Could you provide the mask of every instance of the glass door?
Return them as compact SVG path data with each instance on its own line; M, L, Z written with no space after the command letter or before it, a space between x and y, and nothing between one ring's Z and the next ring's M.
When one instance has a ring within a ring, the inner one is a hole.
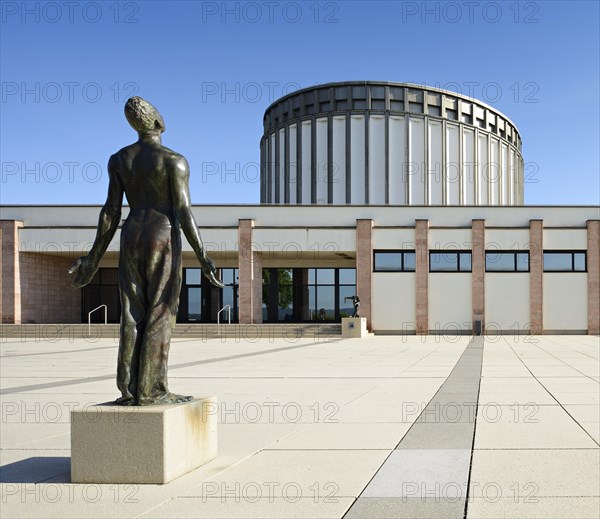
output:
M187 287L187 321L192 322L202 322L202 287Z

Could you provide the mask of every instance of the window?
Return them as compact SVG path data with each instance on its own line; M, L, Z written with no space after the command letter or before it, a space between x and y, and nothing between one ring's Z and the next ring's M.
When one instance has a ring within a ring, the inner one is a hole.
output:
M429 260L430 272L471 272L472 268L471 263L471 252L449 251L445 251L443 252L430 252Z
M374 251L374 272L415 272L415 252L413 251L387 250L389 251Z
M486 252L485 258L486 272L529 272L529 252L514 252L494 251L492 252Z
M582 251L573 252L567 251L546 251L543 255L543 260L544 272L586 272L586 252Z

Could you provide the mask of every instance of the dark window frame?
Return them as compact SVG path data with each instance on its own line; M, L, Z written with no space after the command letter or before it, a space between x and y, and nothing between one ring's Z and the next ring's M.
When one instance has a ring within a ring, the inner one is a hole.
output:
M531 268L530 257L530 250L485 250L484 257L485 268L485 272L496 273L529 273ZM488 255L503 254L509 254L513 255L513 270L496 270L488 268ZM527 254L527 270L522 270L518 269L517 254Z
M587 266L587 250L573 250L575 249L563 250L552 249L550 250L544 250L543 253L544 262L543 263L543 273L588 273ZM545 257L546 254L571 254L571 270L546 270L546 266ZM584 270L575 270L575 254L583 254L584 258Z
M429 273L472 273L472 250L429 250ZM432 263L431 258L432 254L456 255L456 270L432 270ZM465 270L461 269L461 255L470 255L470 266L468 270L464 269Z
M405 272L414 273L416 269L416 254L415 250L409 249L378 249L373 251L373 273L390 273ZM400 265L399 269L390 270L392 269L379 270L377 269L376 260L376 255L380 253L387 254L400 254ZM415 268L405 269L405 254L415 254Z

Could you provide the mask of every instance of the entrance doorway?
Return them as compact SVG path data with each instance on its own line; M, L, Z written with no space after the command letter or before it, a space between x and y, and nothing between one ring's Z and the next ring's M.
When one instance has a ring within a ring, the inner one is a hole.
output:
M293 269L279 268L263 269L263 322L340 322L342 317L347 317L353 314L353 305L349 298L356 294L356 269L338 268L297 268Z

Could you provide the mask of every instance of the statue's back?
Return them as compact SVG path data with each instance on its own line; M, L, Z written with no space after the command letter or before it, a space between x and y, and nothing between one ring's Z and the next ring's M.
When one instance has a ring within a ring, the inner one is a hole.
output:
M136 218L143 217L145 223L152 223L147 220L152 220L152 214L160 221L165 215L172 225L175 214L173 206L172 186L170 177L173 164L178 158L177 153L159 144L138 142L120 150L116 155L118 164L117 168L130 208L130 218Z

